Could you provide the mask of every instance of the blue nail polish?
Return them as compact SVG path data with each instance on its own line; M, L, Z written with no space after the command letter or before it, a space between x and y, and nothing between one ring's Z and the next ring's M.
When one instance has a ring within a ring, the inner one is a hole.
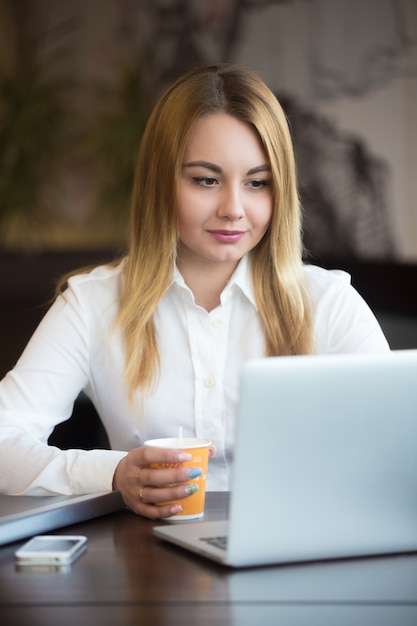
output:
M196 478L202 475L202 469L200 468L194 468L190 470L188 474L189 478Z

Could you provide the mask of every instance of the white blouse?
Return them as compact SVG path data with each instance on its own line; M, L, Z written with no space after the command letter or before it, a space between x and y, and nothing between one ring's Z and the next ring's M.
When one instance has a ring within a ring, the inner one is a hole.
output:
M195 304L193 295L177 270L169 290L159 303L155 318L161 365L158 383L142 403L139 390L130 405L124 377L124 361L119 333L112 326L119 304L123 280L122 262L118 267L100 266L89 273L72 277L64 297L58 298L40 324L15 367L0 382L0 493L19 494L78 494L111 489L115 468L126 452L150 438L177 436L180 425L184 435L209 438L216 445L217 453L210 461L207 485L208 490L228 490L233 452L233 435L237 408L240 365L248 358L264 356L264 338L249 275L248 258L244 258L221 295L221 305L209 312ZM376 319L367 305L350 283L349 274L336 270L330 271L314 266L305 266L304 270L308 288L315 308L315 333L319 353L379 352L388 351L389 347ZM69 418L76 398L82 389L92 400L106 429L112 450L61 450L46 444L55 425Z

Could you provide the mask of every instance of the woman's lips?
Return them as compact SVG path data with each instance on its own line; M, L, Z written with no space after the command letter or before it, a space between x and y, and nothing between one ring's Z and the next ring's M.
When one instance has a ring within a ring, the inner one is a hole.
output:
M220 230L208 230L209 234L218 241L225 243L235 243L244 237L245 231Z

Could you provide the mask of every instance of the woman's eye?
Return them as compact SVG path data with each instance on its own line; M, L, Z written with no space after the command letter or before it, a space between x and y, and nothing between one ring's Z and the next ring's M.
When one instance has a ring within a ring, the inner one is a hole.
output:
M193 182L198 185L204 187L212 187L216 185L217 181L215 178L209 177L193 177Z
M267 187L270 186L270 180L261 179L259 180L253 180L248 183L250 187L256 190L258 189L262 189Z

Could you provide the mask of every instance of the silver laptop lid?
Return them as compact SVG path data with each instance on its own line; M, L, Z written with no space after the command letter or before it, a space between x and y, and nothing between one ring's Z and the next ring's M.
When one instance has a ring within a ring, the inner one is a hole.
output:
M59 495L55 496L18 496L0 495L0 545L9 543L38 534L104 515L121 509L125 507L120 492L114 492L96 493L74 496Z
M417 349L383 354L280 357L249 361L242 368L239 418L235 452L233 488L231 498L228 561L235 565L244 565L413 550L417 550Z

